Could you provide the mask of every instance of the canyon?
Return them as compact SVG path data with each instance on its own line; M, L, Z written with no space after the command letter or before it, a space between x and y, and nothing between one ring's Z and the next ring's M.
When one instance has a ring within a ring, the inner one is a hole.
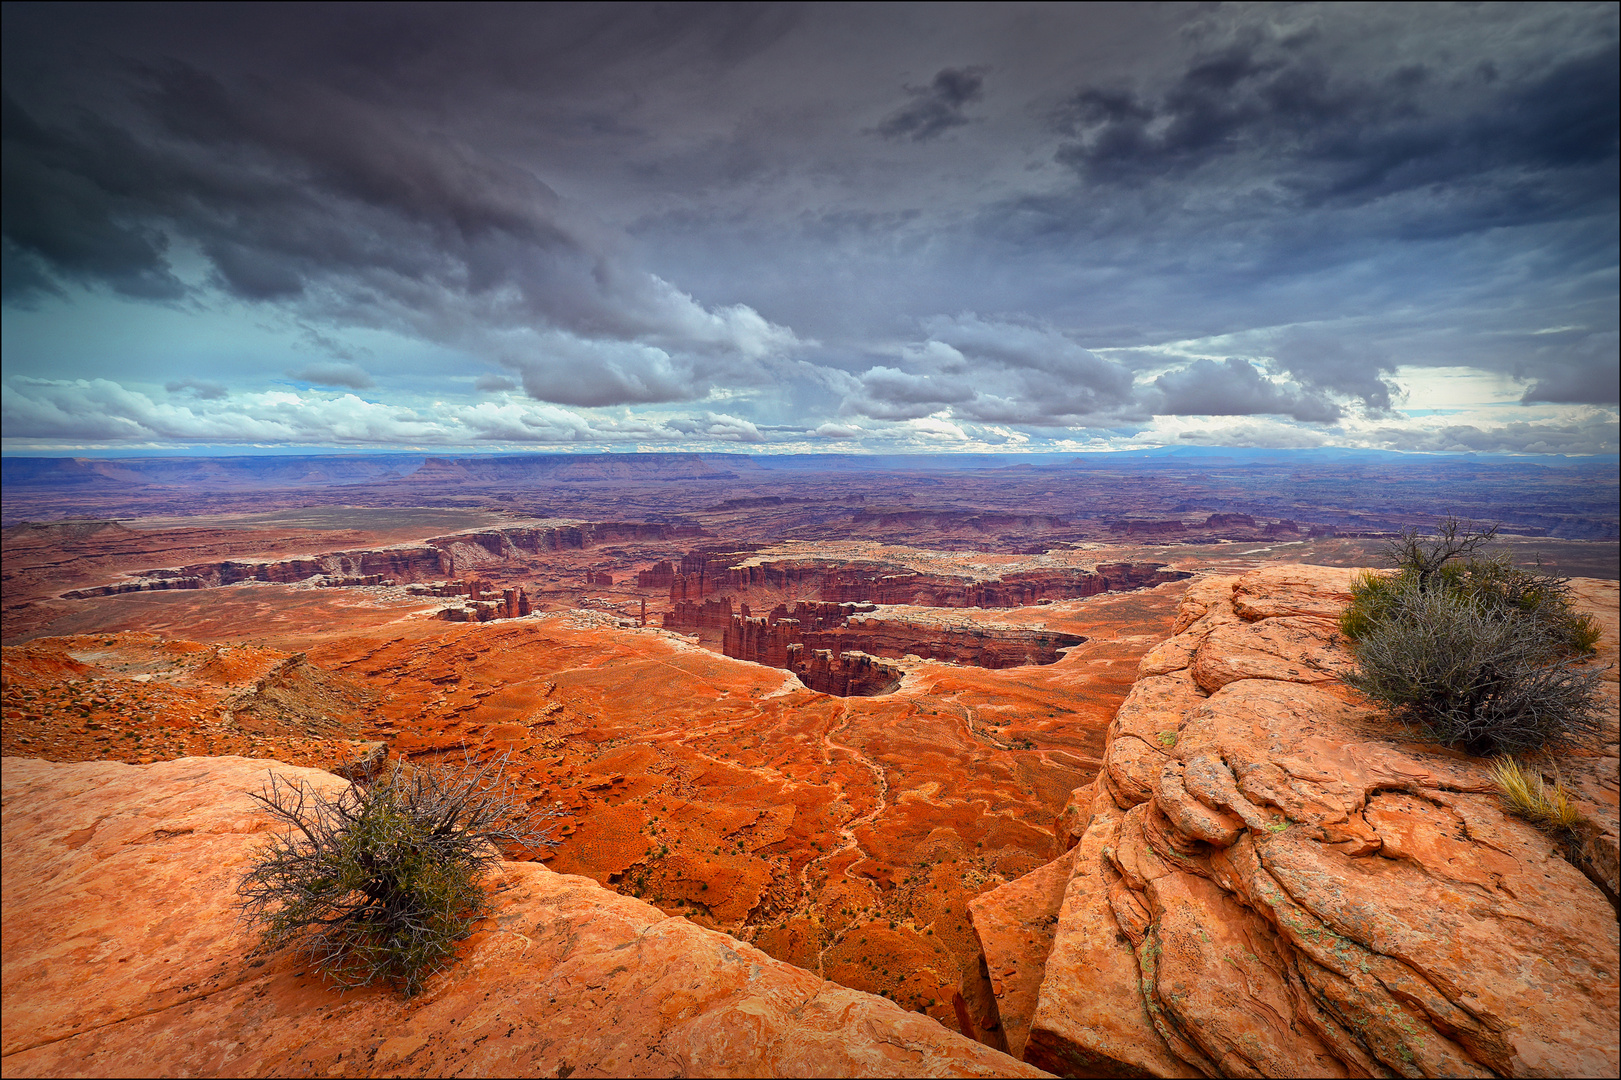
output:
M284 964L174 1008L117 979L125 1003L51 1020L5 1050L7 1073L73 1071L73 1060L141 1061L133 1035L245 999L282 1001L288 1021L226 1057L195 1042L166 1071L270 1071L306 1060L334 1072L501 1071L449 1027L483 993L518 1001L584 926L602 925L567 977L609 979L631 1049L623 1060L589 1039L584 1000L548 990L581 1028L561 1042L526 1013L500 1014L529 1052L587 1075L591 1059L634 1064L737 1024L831 1072L1009 1072L1027 1065L1070 1074L1376 1073L1414 1068L1520 1074L1609 1064L1572 1047L1615 1012L1599 970L1614 933L1615 740L1558 770L1579 791L1590 835L1571 857L1501 811L1480 763L1384 731L1336 678L1349 658L1331 627L1352 570L1379 560L1384 533L1428 519L1406 505L1407 476L1372 510L1331 496L1350 464L1293 474L1320 502L1243 501L1208 463L1148 493L1143 465L963 469L748 462L700 454L648 468L626 461L307 461L256 480L252 466L63 465L6 490L3 725L8 843L43 792L79 808L56 822L35 814L27 850L51 853L97 818L93 788L195 781L202 815L272 768L352 773L369 754L429 763L449 753L505 754L526 798L559 812L558 845L543 863L508 863L500 880L538 960L500 927L483 932L424 1013L382 995L343 999ZM1581 603L1606 620L1600 665L1615 663L1614 545L1588 493L1560 504L1565 473L1525 469L1504 486L1542 508L1495 549L1575 574ZM137 860L165 851L219 888L232 859L186 838L250 836L211 825L183 835L186 807L176 787L172 836L86 848ZM649 958L691 956L693 1026L656 1008L665 983L607 960L636 939ZM341 1062L312 1032L319 1009L342 1000L359 1043L395 1049ZM51 961L12 962L14 877L7 847L7 996L45 994ZM1427 955L1447 933L1510 957L1473 975ZM1532 958L1543 955L1577 991L1556 1025L1533 1022L1549 975ZM800 1032L783 995L836 1007ZM18 508L94 510L79 519L18 522ZM742 1054L726 1069L782 1071L786 1058ZM1483 500L1495 467L1478 466L1458 493ZM1426 904L1474 912L1465 923L1415 915ZM219 484L207 514L181 482ZM1360 965L1398 986L1382 997ZM1499 944L1515 919L1536 933Z

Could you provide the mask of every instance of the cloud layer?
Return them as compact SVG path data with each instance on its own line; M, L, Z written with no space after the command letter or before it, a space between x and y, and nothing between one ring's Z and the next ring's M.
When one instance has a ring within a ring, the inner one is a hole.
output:
M416 7L5 8L3 244L7 447L213 442L896 448L1096 448L1181 440L1610 454L1616 446L1621 89L1615 5L1307 6L834 9L635 5L459 9ZM1466 370L1497 387L1487 396L1413 406L1429 372Z

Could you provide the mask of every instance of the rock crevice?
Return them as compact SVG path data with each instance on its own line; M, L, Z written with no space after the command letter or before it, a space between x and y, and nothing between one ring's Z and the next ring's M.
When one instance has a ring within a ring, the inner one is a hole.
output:
M1335 634L1334 619L1348 598L1350 570L1295 566L1197 582L1185 596L1172 637L1143 658L1134 688L1110 725L1103 767L1093 784L1077 789L1058 827L1067 851L1060 861L977 899L971 907L991 972L1009 972L995 985L1004 1027L1019 1036L1023 1059L1058 1073L1182 1076L1613 1075L1618 1066L1618 924L1608 900L1548 837L1506 812L1495 793L1488 762L1396 737L1337 677L1352 660ZM1578 795L1597 835L1615 837L1615 801L1604 792L1617 760L1613 681L1607 745L1563 766L1577 774ZM1051 926L1044 934L1009 935L1010 913ZM1604 649L1615 650L1612 611Z

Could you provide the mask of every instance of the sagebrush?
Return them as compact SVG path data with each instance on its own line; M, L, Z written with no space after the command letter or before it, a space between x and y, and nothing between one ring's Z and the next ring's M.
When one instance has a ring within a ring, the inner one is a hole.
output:
M1488 557L1479 552L1496 528L1480 530L1448 518L1430 539L1409 530L1390 546L1397 573L1363 575L1352 583L1353 600L1340 618L1340 629L1352 640L1359 665L1346 680L1383 707L1389 717L1440 741L1476 754L1519 753L1580 743L1598 731L1601 717L1596 694L1600 673L1585 662L1599 636L1592 618L1574 611L1568 580L1536 568L1516 567L1504 556Z
M484 875L506 852L537 851L551 847L551 838L537 824L555 813L532 814L513 790L504 755L482 762L466 753L453 764L414 767L397 761L366 781L353 782L334 797L303 781L272 775L264 790L251 796L286 827L258 852L238 888L243 916L259 932L262 949L303 948L313 964L340 985L361 986L385 981L413 996L428 977L452 963L456 945L491 908Z

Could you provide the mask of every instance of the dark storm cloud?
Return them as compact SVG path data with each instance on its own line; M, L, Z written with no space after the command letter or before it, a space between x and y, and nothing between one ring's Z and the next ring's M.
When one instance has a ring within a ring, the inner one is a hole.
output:
M1522 400L1526 403L1542 402L1605 405L1621 400L1621 338L1615 331L1596 334L1577 330L1555 332L1545 336L1565 339L1529 350L1524 371L1535 374L1536 382L1526 390Z
M1621 82L1613 50L1601 48L1563 62L1522 82L1503 83L1477 68L1478 86L1466 108L1440 111L1434 105L1459 89L1434 85L1440 77L1421 63L1406 64L1372 75L1332 68L1314 34L1272 38L1255 31L1217 50L1199 53L1165 91L1150 98L1124 89L1081 88L1055 112L1054 127L1074 139L1060 146L1056 157L1096 184L1174 183L1200 171L1240 162L1248 167L1246 180L1295 205L1354 203L1467 178L1486 183L1449 215L1415 226L1430 232L1479 227L1483 210L1504 224L1584 202L1607 206L1621 120Z
M374 380L365 370L354 364L325 362L317 362L287 373L291 378L317 386L356 389L365 389L374 385Z
M908 88L913 100L884 118L873 131L887 139L905 139L920 142L934 138L953 128L969 124L970 118L964 114L964 107L982 98L985 68L979 66L957 69L948 68L940 70L928 86Z
M188 392L202 400L222 400L228 396L229 390L225 384L211 380L186 379L171 381L165 384L165 390L170 393L181 393Z
M1081 86L1049 115L1061 143L1054 157L1077 178L1073 189L1013 200L985 218L985 228L1024 247L1085 245L1104 261L1179 282L1196 303L1287 292L1297 302L1271 317L1282 324L1324 307L1326 297L1348 289L1364 306L1396 309L1448 287L1498 294L1489 304L1531 309L1535 304L1578 308L1577 320L1613 323L1621 80L1612 19L1562 56L1519 55L1508 25L1489 43L1503 63L1461 63L1456 48L1371 50L1351 62L1346 27L1326 33L1323 9L1310 9L1304 26L1277 27L1270 20L1290 13L1263 7L1219 25L1179 69L1162 79ZM1400 364L1475 364L1535 381L1527 400L1614 403L1614 349L1576 356L1482 340L1449 356L1391 352L1367 334L1290 331L1270 350L1281 369L1312 390L1354 397L1374 412L1392 407L1392 373ZM1379 277L1344 278L1377 261L1388 263ZM1561 276L1573 284L1586 274L1594 286L1543 290ZM1537 263L1540 280L1529 280L1515 262ZM1503 8L1488 13L1506 21L1528 10ZM1344 7L1328 14L1354 20L1358 12Z
M739 306L711 310L635 264L618 239L528 171L394 111L319 82L294 80L273 87L238 78L233 83L179 59L123 64L125 116L121 125L78 110L50 122L31 117L8 92L5 102L5 288L9 299L25 301L68 282L101 284L125 296L174 300L189 292L170 264L173 241L195 245L215 286L244 301L285 303L312 319L411 331L430 340L475 349L513 368L535 397L584 406L700 397L717 379L746 379L752 362L792 343L792 335ZM599 363L583 355L599 343L612 353Z
M4 139L3 170L4 199L0 217L5 246L3 294L6 300L26 300L37 293L58 291L53 272L69 279L101 282L123 295L144 299L175 299L185 290L170 271L165 257L167 238L141 215L125 217L107 188L118 186L119 160L132 149L127 138L107 125L85 120L86 136L104 147L102 154L61 139L32 121L6 92L0 99Z
M1387 411L1392 405L1393 385L1384 377L1396 367L1387 358L1357 342L1347 342L1345 334L1293 328L1279 335L1272 349L1275 363L1302 383L1319 391L1331 391L1358 398L1372 411Z
M927 340L907 348L899 361L905 366L876 365L854 379L842 402L841 413L890 420L916 419L947 410L955 417L984 423L1059 426L1085 418L1147 415L1134 395L1132 372L1120 364L1101 358L1051 327L983 318L967 313L953 317L939 317L926 321Z
M428 354L413 391L424 404L468 394L463 429L486 441L833 438L873 440L910 425L948 438L955 426L1136 430L1155 416L1253 417L1257 437L1323 439L1320 425L1399 424L1401 370L1470 367L1521 380L1525 404L1569 413L1616 402L1617 15L1614 5L917 6L681 5L7 6L4 11L4 285L7 302L47 313L115 295L159 310L290 327L291 351L229 376L232 399L300 377L386 399L404 382L392 341ZM145 378L177 396L141 402L93 378L14 389L13 410L41 431L91 430L98 407L146 433L227 430L230 412L188 375L213 377L213 362ZM301 430L432 441L425 420L338 398L320 425L302 429L271 401L241 406L263 438ZM123 377L111 335L104 368L63 373L8 346L7 373ZM612 421L498 396L518 388L543 403L616 409Z
M1267 379L1252 364L1237 358L1228 358L1223 364L1203 358L1184 368L1156 378L1155 385L1164 398L1155 412L1173 415L1250 415L1269 414L1288 415L1299 421L1326 423L1341 418L1343 410L1320 393L1313 393L1295 385L1281 386Z

